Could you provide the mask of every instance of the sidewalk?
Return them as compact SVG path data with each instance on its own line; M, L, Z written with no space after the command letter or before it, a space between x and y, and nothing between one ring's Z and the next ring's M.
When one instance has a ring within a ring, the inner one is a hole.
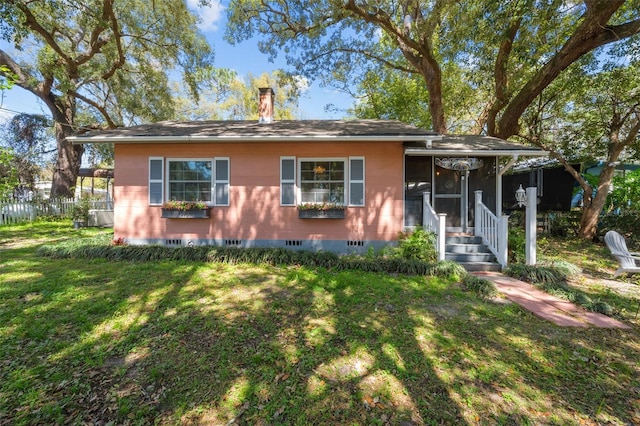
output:
M628 329L632 328L619 321L604 315L587 311L568 301L555 297L538 289L532 285L496 272L474 272L475 275L493 282L499 291L503 293L510 300L539 317L552 322L558 326L573 327L590 327Z

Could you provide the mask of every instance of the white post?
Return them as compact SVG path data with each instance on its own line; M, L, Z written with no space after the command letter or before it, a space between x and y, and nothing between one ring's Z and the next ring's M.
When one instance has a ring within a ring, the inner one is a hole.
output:
M537 219L537 187L528 187L526 190L527 197L525 230L526 238L525 261L527 265L536 265L536 241Z
M496 174L496 216L501 218L502 214L502 174L499 170L499 162L496 157L496 167L498 168L498 172Z
M482 192L483 191L479 190L474 191L475 195L475 212L474 235L477 236L481 236L483 230L481 229L484 224L482 222L481 224L480 205L482 202Z
M499 216L498 229L498 246L497 248L498 252L497 261L503 268L507 266L508 260L508 215Z
M423 192L423 216L422 225L423 229L428 230L428 219L428 215L427 210L430 205L430 192Z
M446 213L438 213L438 233L437 237L438 241L437 240L438 246L438 261L445 261L446 239Z

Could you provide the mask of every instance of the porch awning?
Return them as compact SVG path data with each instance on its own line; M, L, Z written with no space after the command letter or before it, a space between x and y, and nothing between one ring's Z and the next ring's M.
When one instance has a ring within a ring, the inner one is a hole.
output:
M489 136L473 135L444 135L441 140L434 140L430 145L411 142L405 144L405 153L408 155L418 155L475 156L547 156L548 152L535 147L527 146L520 144Z

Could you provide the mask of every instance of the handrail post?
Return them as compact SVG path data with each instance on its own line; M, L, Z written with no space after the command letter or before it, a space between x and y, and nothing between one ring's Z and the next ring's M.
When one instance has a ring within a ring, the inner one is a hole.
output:
M445 261L446 247L446 213L438 213L438 233L437 237L438 251L438 261Z
M537 187L528 187L526 190L527 197L525 234L526 238L525 259L525 263L528 265L535 265L537 261L536 256L536 241L537 237L536 233L537 229Z
M474 236L481 236L483 232L482 228L484 224L482 220L481 214L482 194L481 190L474 191L475 195L475 214L476 220L474 226Z
M423 192L423 215L422 225L426 230L428 223L428 209L430 205L430 192L426 191L427 192Z
M498 230L498 252L497 261L503 268L507 266L508 262L508 215L503 215L499 217Z

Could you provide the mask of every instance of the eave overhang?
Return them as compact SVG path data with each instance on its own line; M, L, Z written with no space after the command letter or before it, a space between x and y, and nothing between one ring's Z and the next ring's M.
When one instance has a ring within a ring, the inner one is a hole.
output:
M304 135L294 136L290 135L282 136L271 135L267 136L256 135L250 136L182 136L178 137L174 136L72 136L66 138L74 145L87 144L110 143L143 143L165 144L180 143L229 143L252 142L258 143L271 142L334 142L341 141L364 142L414 142L426 144L428 139L433 140L433 137L418 137L411 135L399 135L369 136L357 135L353 136L335 135Z

